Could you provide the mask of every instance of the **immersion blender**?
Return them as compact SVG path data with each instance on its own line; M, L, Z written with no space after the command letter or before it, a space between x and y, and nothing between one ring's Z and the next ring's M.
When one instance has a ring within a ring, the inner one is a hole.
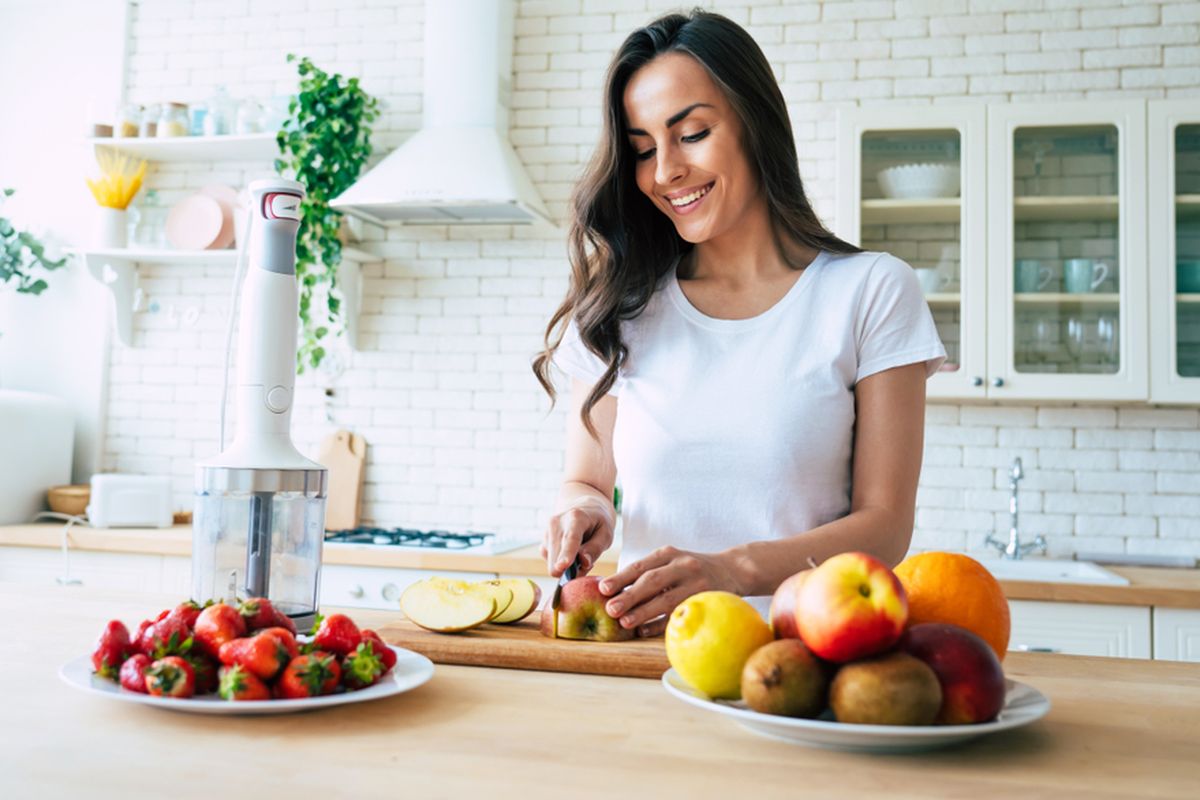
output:
M222 426L221 454L197 466L196 501L193 528L193 586L196 600L265 597L292 618L300 629L310 626L317 609L327 481L327 469L300 454L291 440L290 421L294 390L298 310L298 290L295 272L295 250L304 186L280 177L251 182L249 240L245 278L235 277L235 296L239 295L234 439L226 448Z

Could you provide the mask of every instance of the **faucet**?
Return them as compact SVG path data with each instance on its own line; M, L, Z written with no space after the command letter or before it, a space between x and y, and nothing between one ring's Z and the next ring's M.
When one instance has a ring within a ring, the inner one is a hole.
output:
M1046 541L1042 535L1038 534L1032 542L1021 543L1018 528L1018 483L1023 477L1023 469L1020 457L1014 459L1009 472L1011 493L1009 506L1010 516L1010 529L1007 543L995 537L989 532L985 543L999 551L1003 559L1020 560L1024 554L1033 550L1039 550L1043 555L1046 551Z

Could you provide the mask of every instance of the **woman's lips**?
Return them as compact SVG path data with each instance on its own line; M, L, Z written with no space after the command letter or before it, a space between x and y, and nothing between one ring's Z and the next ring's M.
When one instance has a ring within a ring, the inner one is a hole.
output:
M698 189L685 195L667 199L668 204L674 213L681 215L685 215L693 212L705 199L715 185L715 180Z

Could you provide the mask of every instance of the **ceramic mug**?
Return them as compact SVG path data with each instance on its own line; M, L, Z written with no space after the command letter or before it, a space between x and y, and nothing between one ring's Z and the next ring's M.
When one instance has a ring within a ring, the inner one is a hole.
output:
M1106 278L1108 274L1108 266L1101 262L1097 262L1089 258L1074 258L1065 260L1064 267L1064 284L1067 293L1090 293L1095 291Z
M1020 293L1037 292L1044 290L1049 284L1052 278L1052 271L1047 267L1042 266L1040 261L1033 259L1018 259L1015 265L1015 291Z
M1180 293L1200 293L1200 260L1178 260L1176 266L1176 291Z
M915 268L915 272L923 294L928 295L936 293L947 286L950 282L951 278L935 268Z

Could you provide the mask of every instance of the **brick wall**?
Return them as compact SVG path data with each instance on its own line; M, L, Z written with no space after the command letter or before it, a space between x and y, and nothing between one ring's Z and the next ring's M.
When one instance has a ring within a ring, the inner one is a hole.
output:
M527 366L548 317L565 290L567 269L562 231L504 226L492 228L416 228L375 233L361 247L382 257L365 268L359 349L338 348L328 368L301 378L294 431L308 450L336 425L354 428L370 442L364 513L373 522L537 533L554 497L562 462L563 407L551 413ZM773 63L793 116L806 186L819 213L831 223L836 203L836 110L844 105L945 103L1195 96L1200 93L1200 3L1099 0L875 0L824 3L733 0L706 4L748 26ZM1053 554L1097 550L1200 555L1200 408L1014 406L931 404L915 546L979 549L986 531L1007 528L1007 467L1016 454L1025 459L1024 529L1047 535ZM202 101L222 82L234 95L265 97L292 89L287 52L304 53L326 69L359 75L386 107L374 142L386 153L420 124L422 4L417 0L160 0L138 4L131 27L128 92L131 101ZM135 318L135 346L113 348L105 468L173 474L180 507L189 507L193 462L216 451L217 403L230 269L143 266L144 303ZM627 32L673 4L650 0L524 0L517 9L511 137L552 213L562 218L570 189L596 138L600 81L609 56ZM207 182L238 184L267 165L254 164L158 164L149 180L170 201ZM323 389L336 391L326 407Z

